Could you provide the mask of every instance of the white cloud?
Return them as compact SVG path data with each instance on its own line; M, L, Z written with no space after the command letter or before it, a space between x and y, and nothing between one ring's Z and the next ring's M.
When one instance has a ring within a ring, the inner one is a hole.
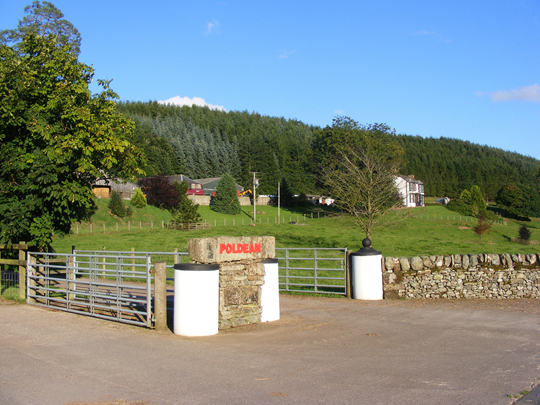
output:
M206 35L210 35L215 32L216 32L219 27L219 21L215 20L212 20L206 23Z
M188 106L190 107L194 105L196 106L207 107L212 110L226 111L225 107L220 105L215 105L206 103L205 99L198 97L192 97L194 98L176 96L165 100L158 101L159 104L181 106Z
M532 85L526 86L520 88L508 90L502 90L488 93L492 100L496 102L509 101L517 100L533 102L540 102L540 87L537 83ZM477 95L483 95L487 93L477 93Z
M279 59L287 59L291 56L296 53L296 50L284 50L280 52L278 56Z

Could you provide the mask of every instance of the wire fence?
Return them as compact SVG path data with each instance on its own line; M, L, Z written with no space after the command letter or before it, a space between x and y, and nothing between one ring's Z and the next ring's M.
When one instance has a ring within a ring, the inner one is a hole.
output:
M0 269L0 296L3 296L7 298L16 298L19 294L18 290L19 286L19 272L13 268L3 269L1 264Z
M129 220L123 223L117 222L113 224L101 222L77 223L72 226L72 230L74 234L93 234L141 230L164 229L168 228L167 222L163 220L156 222L152 221L148 222ZM275 216L263 215L258 216L255 223L261 225L306 224L309 220L313 220L336 215L332 213L322 212L310 212L301 214ZM185 225L185 230L198 229L204 229L220 227L241 226L249 226L254 223L251 217L245 216L239 217L217 218L206 220L196 224Z

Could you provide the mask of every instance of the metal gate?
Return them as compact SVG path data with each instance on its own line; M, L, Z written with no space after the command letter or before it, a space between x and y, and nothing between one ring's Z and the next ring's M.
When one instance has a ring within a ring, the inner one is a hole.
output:
M276 248L276 256L279 260L279 265L280 291L346 295L347 293L347 248Z
M27 302L31 304L126 323L148 327L152 327L152 291L151 260L149 254L131 255L127 257L107 252L88 254L81 253L67 254L27 252Z

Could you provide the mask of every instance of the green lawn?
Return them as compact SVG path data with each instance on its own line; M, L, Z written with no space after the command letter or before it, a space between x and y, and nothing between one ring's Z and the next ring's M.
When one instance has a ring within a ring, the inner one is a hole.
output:
M199 208L202 217L210 225L209 229L192 231L180 231L161 228L161 221L168 222L171 214L153 207L147 207L141 210L135 210L128 229L127 221L111 217L107 209L108 200L98 200L99 209L92 219L92 234L88 224L79 224L79 233L55 238L53 246L57 252L70 252L72 244L80 249L134 250L147 251L172 251L177 248L181 251L186 249L187 240L191 238L224 235L238 236L247 235L275 235L277 247L345 247L355 250L359 248L364 235L355 225L353 219L347 216L322 216L318 219L316 211L312 220L310 211L298 212L281 209L281 224L277 224L277 207L259 206L257 210L257 224L251 227L252 206L243 207L243 213L234 216L218 214L206 207ZM429 206L421 208L400 209L390 212L373 232L373 247L382 251L385 256L402 256L468 253L535 253L540 251L539 245L524 245L510 240L517 237L520 223L508 220L493 224L491 230L480 239L471 228L477 223L474 218L461 216L440 206ZM536 219L526 224L531 231L531 240L540 240L540 220Z

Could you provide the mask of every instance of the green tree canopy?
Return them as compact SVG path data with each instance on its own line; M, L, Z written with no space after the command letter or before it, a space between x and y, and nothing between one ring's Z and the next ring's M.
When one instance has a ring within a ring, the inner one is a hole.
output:
M117 96L105 81L98 81L104 90L92 96L88 88L93 76L93 68L79 62L71 44L62 44L61 38L52 33L43 36L31 30L25 34L16 48L0 44L0 161L0 240L5 241L27 240L45 249L50 243L54 232L69 232L72 222L87 218L95 208L91 186L96 179L106 177L129 179L137 172L142 156L130 143L127 138L133 130L133 123L117 112L115 100Z
M216 195L213 197L210 205L211 209L217 212L228 214L237 214L241 212L241 208L238 199L235 178L228 174L223 175L218 184L216 191Z
M540 193L531 187L528 187L514 184L510 184L502 187L497 194L496 201L498 206L503 209L508 216L519 218L527 218L530 216L540 216Z
M180 196L178 205L173 211L173 217L170 224L173 227L181 227L185 224L200 222L201 218L198 212L198 204L195 204L188 198L187 193L189 186L184 180L182 183L175 182L174 185Z
M459 198L453 199L448 203L447 208L465 215L480 218L492 217L493 214L488 215L487 207L483 193L478 185L473 185L468 189L463 189L459 195Z
M34 1L30 6L25 7L24 11L27 15L19 22L17 28L0 31L0 44L13 44L17 49L21 46L26 35L32 33L42 37L50 35L55 36L58 47L68 47L70 51L76 54L80 53L81 36L78 30L74 27L72 23L65 19L63 13L51 3L46 1L42 2L38 1Z
M146 197L140 188L136 188L130 200L130 205L135 207L141 209L147 206L147 201Z
M371 237L372 229L379 218L392 207L397 205L400 200L394 181L403 151L393 138L391 129L383 124L364 127L347 117L337 117L332 127L326 127L318 141L320 154L322 178L330 196L336 200L336 205L354 217L357 223L362 229L367 237Z

